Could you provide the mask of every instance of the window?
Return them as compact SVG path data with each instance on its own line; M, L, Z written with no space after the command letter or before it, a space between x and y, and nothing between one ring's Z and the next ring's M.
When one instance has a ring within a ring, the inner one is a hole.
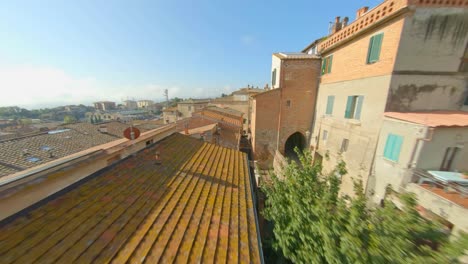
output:
M271 80L272 84L272 86L273 88L276 84L276 70L277 72L276 68L275 68L272 73L272 82Z
M323 130L322 140L325 141L328 139L328 131L327 130Z
M326 111L326 115L332 115L333 111L333 107L335 96L328 96L327 101Z
M392 134L390 133L387 138L386 145L385 143L384 156L385 158L395 162L397 162L399 158L401 148L403 141L403 137L398 135Z
M291 100L287 100L286 103L286 105L289 109L291 106Z
M440 170L443 171L449 171L453 169L452 166L454 158L455 160L456 155L461 149L457 147L447 147L445 153L441 166Z
M345 111L345 118L348 119L355 119L359 120L361 116L361 112L364 96L348 96L347 103Z
M190 106L188 106L188 111L191 111L192 109L192 107Z
M465 99L464 104L466 107L468 104L468 94Z
M381 48L383 37L383 33L382 33L375 35L370 38L369 49L368 47L367 63L369 64L377 62L379 59Z
M340 150L340 152L344 153L345 152L348 150L349 140L347 139L343 139L342 142Z
M326 57L322 59L322 67L321 71L322 75L332 72L331 71L333 56L334 55L331 55Z

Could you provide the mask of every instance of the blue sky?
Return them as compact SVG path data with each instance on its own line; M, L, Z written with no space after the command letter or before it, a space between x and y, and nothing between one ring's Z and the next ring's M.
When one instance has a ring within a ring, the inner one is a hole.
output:
M315 39L327 34L328 24L336 16L348 16L353 22L357 8L364 6L372 7L381 2L372 0L352 1L347 0L331 1L183 1L179 0L163 1L4 1L0 2L0 106L15 105L32 108L68 104L90 103L96 100L120 100L126 98L162 100L163 89L168 89L171 97L199 97L218 96L249 84L262 87L270 80L271 53L283 51L299 51Z

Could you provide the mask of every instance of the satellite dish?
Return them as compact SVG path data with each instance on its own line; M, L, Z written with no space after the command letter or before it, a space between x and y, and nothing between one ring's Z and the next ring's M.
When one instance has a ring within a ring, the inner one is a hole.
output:
M130 140L132 140L137 139L140 135L141 133L139 129L135 127L127 127L129 128L125 129L123 133L124 137Z

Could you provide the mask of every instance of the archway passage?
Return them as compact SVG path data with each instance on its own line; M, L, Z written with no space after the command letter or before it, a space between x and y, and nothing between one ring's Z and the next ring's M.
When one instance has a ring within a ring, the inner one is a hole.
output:
M305 147L306 143L305 137L299 132L295 132L294 134L290 135L285 144L285 150L284 148L285 157L297 160L298 158L297 153L293 150L297 147L300 151L303 151Z

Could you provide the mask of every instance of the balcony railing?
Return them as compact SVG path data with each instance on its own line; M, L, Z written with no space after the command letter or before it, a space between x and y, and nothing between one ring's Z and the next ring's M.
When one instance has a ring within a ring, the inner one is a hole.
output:
M468 208L468 185L462 183L451 181L443 181L435 177L431 174L425 170L419 169L414 169L409 183L413 183L425 189L430 192L459 205L465 208Z

